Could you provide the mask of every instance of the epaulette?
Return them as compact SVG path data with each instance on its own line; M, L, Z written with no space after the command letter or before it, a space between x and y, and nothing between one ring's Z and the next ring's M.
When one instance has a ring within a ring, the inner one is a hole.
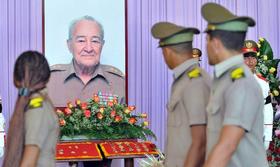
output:
M232 69L231 76L232 81L234 81L241 78L245 77L243 68L241 67L237 67L239 68L235 68L233 71Z
M39 108L42 107L43 103L43 100L45 100L41 97L35 97L31 99L29 103L29 109Z
M63 71L68 69L69 67L68 68L69 64L56 64L51 66L50 65L50 70L53 71Z
M103 65L104 68L103 69L107 72L112 73L118 75L122 77L124 77L124 73L123 75L122 71L115 67L110 65Z
M198 67L196 67L194 68L187 73L188 76L191 80L193 78L197 78L201 76L201 73Z

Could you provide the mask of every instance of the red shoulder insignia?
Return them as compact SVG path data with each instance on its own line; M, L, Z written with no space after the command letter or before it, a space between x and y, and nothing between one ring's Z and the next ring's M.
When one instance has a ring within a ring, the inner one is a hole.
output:
M267 82L266 78L262 76L263 75L259 73L257 74L256 74L258 78L259 78Z

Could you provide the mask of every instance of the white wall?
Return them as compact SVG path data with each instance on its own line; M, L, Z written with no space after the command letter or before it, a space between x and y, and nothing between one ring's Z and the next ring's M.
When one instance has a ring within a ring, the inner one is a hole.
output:
M105 45L104 45L101 57L101 64L109 64L114 66L118 68L125 73L125 4L124 0L55 0L45 0L45 54L50 64L50 65L57 64L66 64L70 62L72 58L72 56L67 47L66 41L68 37L68 29L72 21L83 16L88 15L93 17L97 20L102 24L104 29L104 33Z

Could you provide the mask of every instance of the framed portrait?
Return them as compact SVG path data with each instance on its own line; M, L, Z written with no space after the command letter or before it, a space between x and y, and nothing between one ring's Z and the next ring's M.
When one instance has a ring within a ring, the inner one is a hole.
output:
M46 57L51 65L58 64L68 64L71 62L73 55L68 51L67 43L69 28L72 22L84 16L91 16L102 24L104 31L104 38L105 42L101 54L100 63L114 66L121 70L126 76L126 61L127 57L126 44L126 0L78 0L43 0L43 28L44 26L43 35L43 50Z

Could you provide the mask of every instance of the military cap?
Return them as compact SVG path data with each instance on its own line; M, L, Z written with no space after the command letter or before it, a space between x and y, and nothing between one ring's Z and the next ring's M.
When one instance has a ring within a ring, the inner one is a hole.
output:
M258 46L256 42L252 40L246 40L244 43L242 50L243 53L252 53L250 52L254 53L257 53L259 49L258 50Z
M192 54L194 58L199 58L203 55L202 54L201 50L197 48L193 48L192 50Z
M185 27L177 25L172 23L166 22L160 22L155 24L154 24L151 30L153 37L160 40L159 42L159 46L161 47L170 45L174 45L193 41L193 35L195 34L199 34L200 32L198 29L190 27Z
M208 25L206 30L204 31L207 32L217 30L229 31L236 32L246 32L248 28L248 26L252 26L251 27L255 25L255 21L251 18L246 16L239 16L235 15L221 5L214 3L207 3L203 5L201 10L203 18L208 22Z

